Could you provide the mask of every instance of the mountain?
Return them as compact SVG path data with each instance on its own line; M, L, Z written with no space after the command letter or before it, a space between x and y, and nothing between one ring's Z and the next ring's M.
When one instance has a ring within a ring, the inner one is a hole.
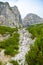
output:
M32 13L26 15L26 16L22 21L20 13L17 7L18 6L10 7L10 6L8 2L0 2L0 25L5 25L11 27L18 27L22 25L25 26L33 25L34 24L43 23L43 21L42 23L43 19L37 15Z
M38 16L38 15L31 13L29 14L27 14L25 18L24 18L22 22L23 26L27 26L36 24L40 23L43 23L42 20L43 22L43 19Z
M10 7L10 6L8 2L0 2L0 25L7 25L5 26L16 27L14 26L19 27L19 23L20 24L22 20L21 21L21 16L19 11L17 7L18 6Z

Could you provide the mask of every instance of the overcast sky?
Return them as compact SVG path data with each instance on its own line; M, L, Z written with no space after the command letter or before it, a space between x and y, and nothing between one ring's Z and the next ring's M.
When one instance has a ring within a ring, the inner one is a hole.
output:
M9 2L10 6L12 6L16 5L18 8L21 14L21 15L23 19L26 15L26 14L30 13L34 13L38 15L43 18L43 0L0 0L0 1Z

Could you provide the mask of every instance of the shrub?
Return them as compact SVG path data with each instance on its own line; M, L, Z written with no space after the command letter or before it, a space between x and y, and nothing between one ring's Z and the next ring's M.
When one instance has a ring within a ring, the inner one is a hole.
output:
M12 60L12 61L9 62L12 63L14 65L19 65L17 61Z

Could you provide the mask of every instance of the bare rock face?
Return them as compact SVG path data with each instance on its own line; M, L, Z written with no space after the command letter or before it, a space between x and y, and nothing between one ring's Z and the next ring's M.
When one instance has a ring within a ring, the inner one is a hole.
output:
M14 26L19 27L19 25L21 21L21 16L19 11L17 7L16 6L12 7L11 8L8 2L3 3L5 2L0 2L0 25L6 25L12 27L16 27Z
M43 23L42 17L41 19L38 15L30 13L31 14L27 14L27 15L23 20L22 22L23 26L27 26L36 24Z
M21 16L19 11L18 10L17 6L13 6L15 7L12 7L12 10L15 16L16 25L18 23L18 26L22 21ZM17 21L18 21L19 22L17 22Z

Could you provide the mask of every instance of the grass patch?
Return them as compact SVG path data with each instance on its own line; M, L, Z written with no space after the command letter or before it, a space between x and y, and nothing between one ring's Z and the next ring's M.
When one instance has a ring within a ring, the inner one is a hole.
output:
M18 53L19 45L19 34L18 33L14 33L10 38L1 42L0 43L0 48L5 49L5 54L13 56Z
M7 63L3 64L2 61L0 61L0 65L7 65L5 64Z
M7 33L12 34L13 32L17 32L18 30L18 28L12 28L5 26L0 26L0 34L4 35L5 34Z
M26 29L29 31L35 38L36 36L36 39L34 43L34 45L32 45L31 44L30 49L26 55L26 59L25 59L28 65L43 65L43 24L39 24L37 25L31 26Z
M43 36L43 24L36 24L38 25L33 25L27 28L28 31L32 34L32 38L40 36Z
M2 65L2 62L0 60L0 65Z
M13 28L2 26L0 26L0 34L2 34L2 35L6 33L6 32L10 32L8 33L13 35L9 36L11 37L9 38L8 39L1 42L0 43L0 49L5 49L5 54L8 55L13 56L18 53L19 45L19 35L17 31L19 30L17 28ZM14 32L16 33L13 33Z
M13 60L11 60L10 63L12 63L14 65L19 65L17 61Z

